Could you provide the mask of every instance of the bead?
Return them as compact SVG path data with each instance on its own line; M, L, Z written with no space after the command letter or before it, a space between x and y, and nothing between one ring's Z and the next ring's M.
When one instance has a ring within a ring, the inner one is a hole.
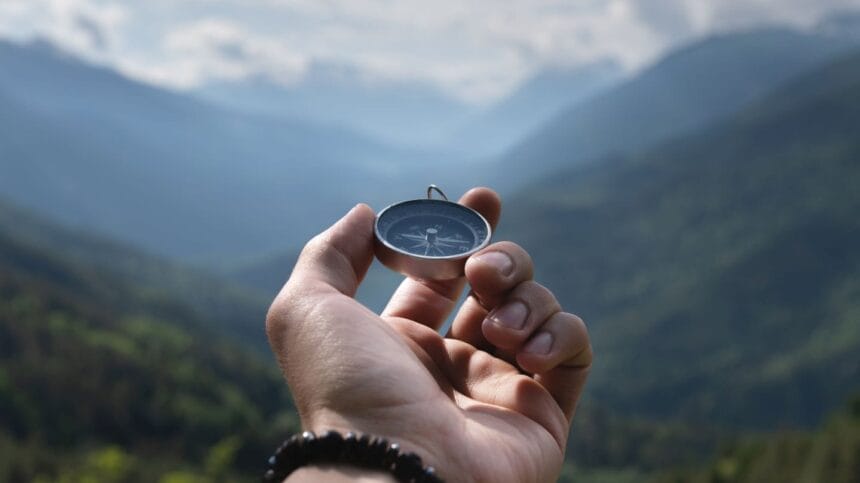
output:
M356 463L364 467L369 466L372 460L370 459L369 454L370 445L371 437L367 435L363 435L357 439L357 459Z
M338 460L339 458L344 439L337 431L326 431L318 436L319 452L320 457L330 460Z
M342 447L341 456L341 461L351 463L356 463L358 454L358 438L356 434L352 432L350 432L345 435Z
M400 481L410 481L422 473L423 469L420 457L413 453L407 453L405 454L401 454L397 459L394 466L394 476Z
M435 469L431 466L429 466L424 469L423 473L419 479L420 482L425 483L443 483L442 479L436 475Z
M399 456L400 452L400 445L396 443L392 443L387 447L385 455L383 459L383 463L386 468L391 468L394 464Z
M367 451L367 456L370 467L378 469L388 469L388 466L385 465L384 460L389 445L388 441L384 438L377 437L372 439L369 444Z

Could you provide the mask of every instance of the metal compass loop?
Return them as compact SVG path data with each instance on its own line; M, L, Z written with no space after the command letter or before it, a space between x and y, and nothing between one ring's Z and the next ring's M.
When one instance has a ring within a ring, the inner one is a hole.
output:
M444 193L438 186L434 184L430 184L427 189L427 198L429 199L433 199L433 191L436 191L445 201L449 201L447 196Z

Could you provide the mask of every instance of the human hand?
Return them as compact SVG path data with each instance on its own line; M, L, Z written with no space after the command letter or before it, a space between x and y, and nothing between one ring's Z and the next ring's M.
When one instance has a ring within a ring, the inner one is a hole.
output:
M338 222L306 245L292 274L271 307L267 319L268 338L290 386L304 428L318 432L331 429L383 436L420 456L447 481L504 481L535 482L554 481L560 473L569 427L593 358L586 328L577 316L563 312L551 291L532 281L533 267L528 253L511 242L494 243L468 259L463 278L445 282L404 280L381 315L377 315L352 298L373 259L373 210L359 204ZM480 211L495 228L500 212L500 202L495 192L480 188L469 191L459 202ZM446 338L436 333L452 310L467 280L473 290L456 316Z

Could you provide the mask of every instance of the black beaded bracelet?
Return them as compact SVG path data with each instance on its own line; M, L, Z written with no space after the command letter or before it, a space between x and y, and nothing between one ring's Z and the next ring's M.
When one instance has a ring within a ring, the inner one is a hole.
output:
M397 443L390 443L384 438L367 435L359 436L352 432L342 435L335 431L327 431L317 436L312 432L307 431L292 436L282 443L268 461L268 468L263 477L264 482L281 482L297 469L310 464L340 464L389 473L402 483L443 483L442 479L435 474L435 470L431 466L424 467L420 457L414 453L403 453Z

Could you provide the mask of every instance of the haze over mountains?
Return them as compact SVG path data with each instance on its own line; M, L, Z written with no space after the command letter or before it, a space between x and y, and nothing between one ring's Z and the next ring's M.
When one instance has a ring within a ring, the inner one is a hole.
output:
M23 46L0 42L0 123L2 127L0 192L27 207L35 208L67 223L95 229L156 252L184 258L209 261L251 255L293 245L324 224L319 219L328 219L363 198L374 200L375 187L386 183L397 195L403 159L410 156L345 130L298 121L254 116L224 110L183 95L132 82L108 70L92 67L43 44Z
M326 124L342 126L395 146L438 145L452 126L459 125L471 115L474 108L429 85L420 83L375 81L371 79L363 80L360 73L347 66L313 64L299 84L286 86L264 78L256 78L234 82L213 83L196 90L202 97L232 108L279 117L303 119Z
M463 125L454 127L448 141L461 151L499 155L521 142L523 138L551 119L566 107L572 106L588 99L612 86L623 78L624 74L619 64L609 60L604 60L571 68L552 67L538 73L526 81L507 97L483 110Z
M574 67L552 66L527 79L509 95L486 107L470 106L430 86L417 83L356 81L360 75L346 67L314 65L300 83L293 85L282 85L259 78L231 83L211 84L197 90L202 97L236 109L279 117L305 119L327 124L342 126L394 146L424 147L438 151L440 156L477 157L498 154L514 145L525 135L549 119L562 108L586 99L620 79L624 73L616 62L605 60Z
M354 203L362 200L381 207L403 197L419 195L430 179L455 192L466 188L482 169L469 166L460 159L437 152L395 148L342 127L318 123L328 120L304 113L301 106L274 115L224 109L185 95L133 82L105 69L87 65L42 42L23 46L0 41L0 109L2 171L0 192L25 206L40 210L67 223L101 231L155 252L214 265L226 265L296 246ZM339 86L314 86L323 93L316 97L303 90L294 95L324 113L322 96L330 103L338 99L331 89L343 89L340 95L364 100L367 110L353 101L354 117L385 102L380 116L393 125L420 132L420 125L390 116L406 99L416 100L427 95L404 89L379 89L375 94ZM436 98L410 106L421 111L423 122L433 122L435 109L445 109ZM545 107L554 95L570 97L571 93L541 93ZM512 115L494 120L510 130ZM533 122L534 116L513 122Z
M511 184L509 180L536 180L559 168L601 159L609 156L627 154L672 137L692 132L735 112L740 108L780 83L855 47L856 41L846 37L773 28L721 35L678 49L635 77L583 103L570 107L503 156L497 184L504 186Z
M265 116L220 108L184 95L132 82L112 72L83 64L42 43L25 46L0 43L0 123L2 127L0 192L26 207L35 208L67 223L91 228L161 254L223 266L285 250L289 251L354 203L363 200L379 207L405 197L419 196L423 185L434 181L454 193L475 184L492 184L507 193L558 167L636 148L722 117L786 78L848 49L852 42L841 38L779 30L762 30L709 39L672 54L638 76L590 100L583 100L502 158L498 167L443 156L438 152L397 149L346 129L283 116ZM540 115L520 116L524 99L544 98L535 102L535 113L548 113L552 98L598 91L618 74L612 64L598 64L560 78L579 78L569 93L557 79L535 81L486 116L499 122L472 125L484 136L515 131L540 122ZM519 129L508 121L518 118L523 121ZM370 106L381 94L366 100Z
M524 141L492 163L481 165L469 186L487 184L508 195L539 186L545 177L550 177L560 169L634 152L674 136L682 136L733 114L746 105L792 77L829 61L859 45L846 37L768 28L725 35L704 40L673 52L636 76L604 91L596 90L593 97L584 99L548 121ZM241 280L272 293L283 280L283 265L296 256L297 248L271 258L263 258L240 268L235 275ZM385 304L384 290L369 288L366 302L376 308ZM371 272L370 282L387 287L392 284L389 276ZM593 65L597 72L612 72L611 65ZM500 107L518 105L516 95Z

